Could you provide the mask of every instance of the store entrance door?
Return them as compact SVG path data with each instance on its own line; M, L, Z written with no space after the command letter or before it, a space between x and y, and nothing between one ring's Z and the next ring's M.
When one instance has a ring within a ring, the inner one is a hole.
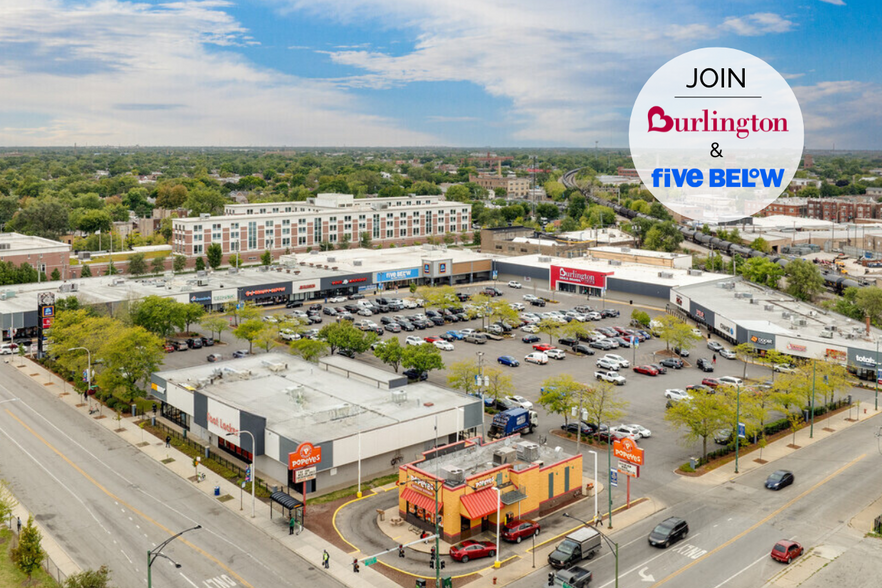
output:
M481 531L484 532L488 531L491 527L489 519L489 517L483 517L481 521Z

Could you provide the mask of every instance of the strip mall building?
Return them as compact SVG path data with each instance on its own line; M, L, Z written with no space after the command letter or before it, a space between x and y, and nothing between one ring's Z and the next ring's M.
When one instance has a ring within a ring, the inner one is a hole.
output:
M455 543L496 527L498 516L501 523L514 518L537 518L573 501L585 493L582 478L582 455L566 455L559 450L515 437L511 437L480 446L476 439L462 441L425 452L421 460L401 466L399 470L399 510L402 518L420 528L434 533L435 497L436 488L441 532L444 541Z

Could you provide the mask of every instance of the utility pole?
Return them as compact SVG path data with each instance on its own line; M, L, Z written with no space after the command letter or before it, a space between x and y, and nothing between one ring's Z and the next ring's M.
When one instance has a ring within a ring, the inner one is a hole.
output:
M477 352L479 368L479 380L480 378L479 389L480 393L482 414L481 425L481 444L484 445L485 435L485 431L484 416L485 412L484 393L484 389L483 360L484 352Z
M608 424L608 437L607 441L608 449L608 529L612 529L612 476L611 459L612 453L611 449L612 445L611 434L611 424Z
M739 461L740 424L740 393L741 387L739 384L736 388L736 412L735 435L735 473L739 474L739 469L738 465Z
M433 515L435 530L435 560L434 564L435 572L435 587L440 588L440 550L439 527L439 516L438 512L439 508L439 488L438 486L440 461L438 451L438 417L436 414L435 419L435 450L436 474L433 483L435 503ZM482 402L482 413L483 411L483 400Z
M815 408L815 362L813 359L812 364L812 389L811 412L810 438L813 438L813 431Z
M878 410L878 396L879 390L878 386L879 378L879 361L878 357L879 349L879 340L877 336L876 345L876 355L874 359L875 361L874 380L875 378L875 410L879 411Z

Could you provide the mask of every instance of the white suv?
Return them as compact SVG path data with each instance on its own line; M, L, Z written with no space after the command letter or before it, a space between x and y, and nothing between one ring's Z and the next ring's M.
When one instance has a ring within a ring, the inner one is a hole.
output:
M624 368L630 368L630 362L621 356L614 354L606 354L603 358L617 363Z
M613 371L617 371L621 368L619 363L605 357L597 360L596 365L599 369L600 368Z
M406 346L415 345L420 345L425 343L424 339L418 336L408 336L405 341Z
M511 281L509 282L508 283L508 287L517 289L521 289L523 285L519 282L515 281Z

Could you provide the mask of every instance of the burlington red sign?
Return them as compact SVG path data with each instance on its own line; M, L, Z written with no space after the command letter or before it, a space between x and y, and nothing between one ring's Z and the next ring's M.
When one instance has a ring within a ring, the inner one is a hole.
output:
M585 270L552 265L550 268L550 282L552 290L557 290L556 286L558 282L562 282L584 286L599 288L606 288L606 277L613 274L613 272L604 272Z

